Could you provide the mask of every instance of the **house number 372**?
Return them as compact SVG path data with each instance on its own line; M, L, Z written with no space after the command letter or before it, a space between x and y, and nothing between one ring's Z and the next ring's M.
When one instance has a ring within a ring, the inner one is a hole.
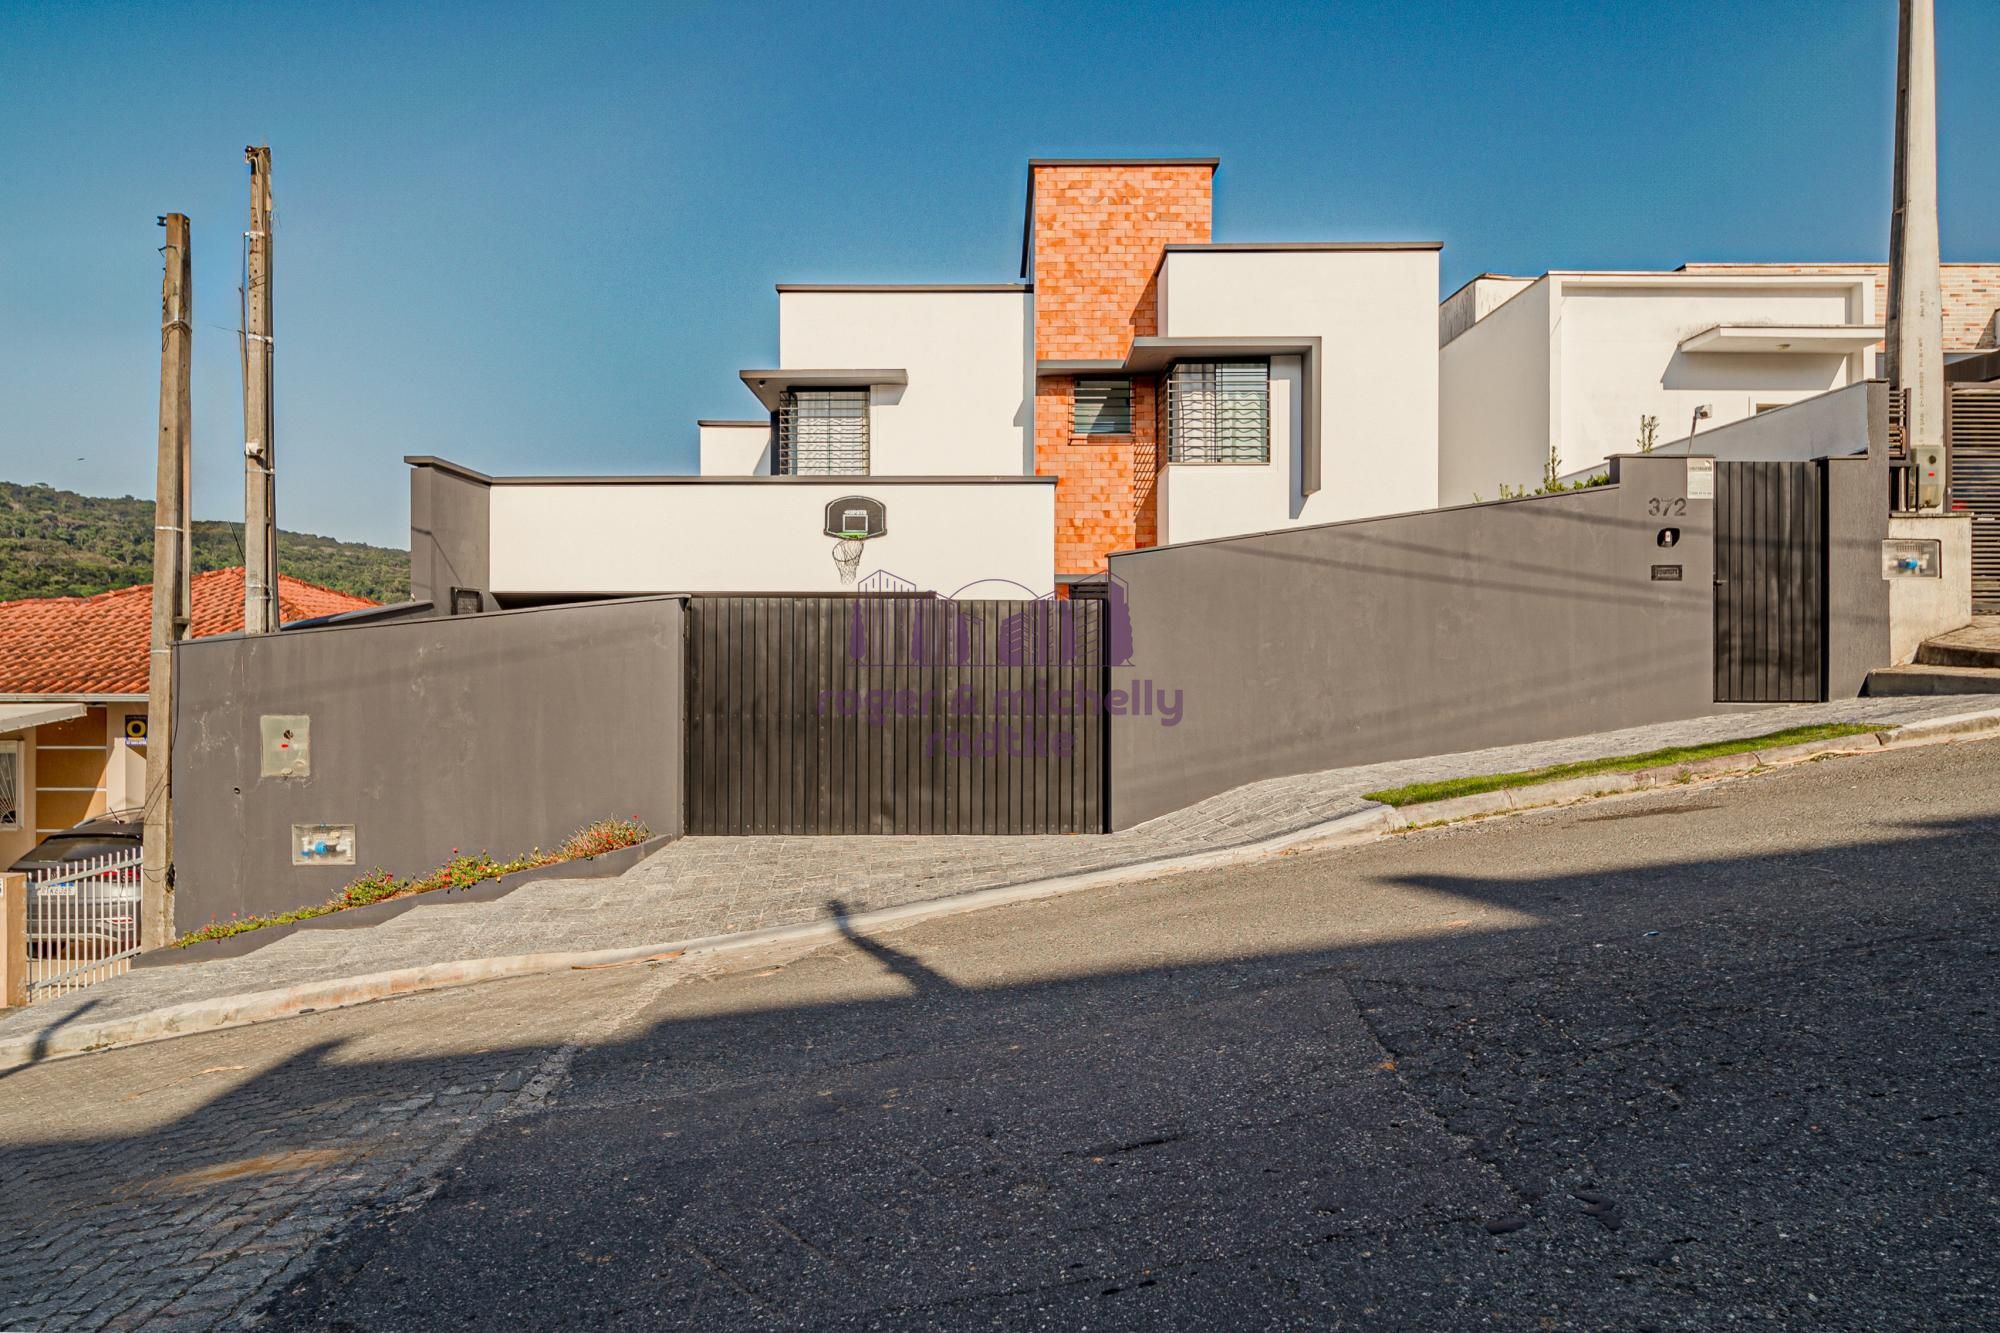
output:
M1686 514L1686 499L1678 497L1673 498L1653 497L1648 500L1648 514L1654 516L1681 516Z

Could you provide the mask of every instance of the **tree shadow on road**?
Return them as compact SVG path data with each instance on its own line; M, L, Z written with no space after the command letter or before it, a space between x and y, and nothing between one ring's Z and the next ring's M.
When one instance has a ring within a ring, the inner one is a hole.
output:
M935 991L957 989L948 979L926 965L914 955L896 949L880 940L861 933L853 925L851 909L842 898L828 900L827 909L842 937L857 949L878 961L891 973L909 982L914 991L920 994Z
M46 1059L51 1037L65 1027L72 1025L104 1002L92 998L36 1030L28 1059L24 1063L5 1069L0 1069L0 1080L32 1067Z

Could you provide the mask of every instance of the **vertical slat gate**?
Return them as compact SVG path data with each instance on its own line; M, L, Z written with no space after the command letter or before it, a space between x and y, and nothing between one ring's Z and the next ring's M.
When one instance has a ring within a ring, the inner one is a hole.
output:
M32 872L27 878L29 955L27 974L28 999L32 1005L125 973L138 953L141 854L136 850L59 863Z
M1813 702L1825 698L1826 561L1824 471L1822 462L1722 462L1718 462L1715 507L1714 645L1714 698L1719 702Z
M1107 724L1099 702L1108 683L1102 601L962 601L906 596L701 596L690 599L685 646L687 820L689 833L714 835L787 834L1071 833L1104 831ZM1081 712L1057 705L1080 691L1089 703Z
M1975 612L2000 612L2000 387L1981 384L1957 384L1949 386L1947 417L1952 510L1971 514L1972 594Z

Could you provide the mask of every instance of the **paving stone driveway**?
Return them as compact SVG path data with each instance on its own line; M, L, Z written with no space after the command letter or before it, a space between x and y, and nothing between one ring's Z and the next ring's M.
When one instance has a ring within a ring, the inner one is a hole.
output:
M73 1021L102 1022L190 1001L441 962L545 952L642 946L824 920L837 902L850 914L1259 842L1365 809L1362 792L1407 782L1500 771L1767 733L1794 726L1837 721L1900 723L1991 708L1989 698L1964 697L1851 700L1754 710L1546 742L1327 771L1254 783L1119 833L1098 836L685 838L615 879L536 881L494 902L426 904L374 927L300 931L243 957L141 970L71 996L0 1017L0 1039L36 1034Z

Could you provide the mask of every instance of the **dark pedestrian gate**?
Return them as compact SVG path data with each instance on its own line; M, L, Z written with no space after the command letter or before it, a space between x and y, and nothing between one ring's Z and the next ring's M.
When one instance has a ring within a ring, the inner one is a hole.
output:
M1826 562L1824 464L1820 462L1720 462L1716 463L1714 614L1714 698L1719 702L1809 702L1824 699L1825 677Z
M957 601L922 596L696 596L688 602L685 682L687 831L692 834L991 834L1100 832L1105 830L1108 732L1102 701L1107 683L1106 606L1094 600Z

